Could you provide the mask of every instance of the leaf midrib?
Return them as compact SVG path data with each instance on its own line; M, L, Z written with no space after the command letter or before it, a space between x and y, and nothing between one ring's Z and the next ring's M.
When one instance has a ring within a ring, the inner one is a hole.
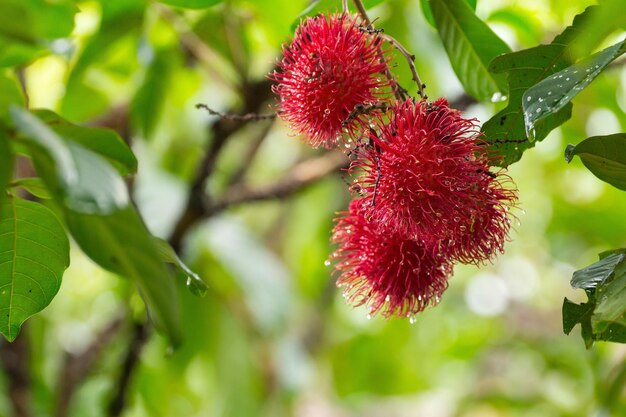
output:
M14 197L9 197L10 204L13 212L13 255L11 275L11 289L9 302L8 323L8 327L7 331L10 339L13 340L14 336L12 334L12 328L11 324L12 320L13 302L14 291L15 285L16 263L17 255L17 211Z

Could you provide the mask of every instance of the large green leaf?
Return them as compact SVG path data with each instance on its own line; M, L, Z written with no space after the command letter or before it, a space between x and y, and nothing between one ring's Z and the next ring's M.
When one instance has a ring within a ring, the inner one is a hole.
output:
M466 0L430 0L431 9L441 38L452 66L458 78L468 93L479 100L491 100L506 93L506 82L503 75L491 73L488 69L489 62L499 55L510 52L510 48L482 21L478 18Z
M191 293L197 296L204 297L208 289L208 287L204 281L181 260L169 243L159 238L154 238L154 241L163 262L173 265L177 270L179 275L184 276L186 285Z
M52 2L44 0L1 0L0 5L0 66L18 65L25 63L41 54L46 53L46 42L52 39L69 36L74 26L74 16L78 10L75 4L70 0L63 0Z
M505 167L519 160L524 151L534 146L536 142L545 138L551 130L559 126L571 117L571 103L567 104L559 111L536 123L534 127L534 140L527 140L522 99L525 91L542 80L572 64L574 60L571 53L572 45L578 40L585 22L595 13L597 7L589 7L586 11L575 18L571 26L567 28L549 44L507 54L494 59L489 66L490 71L497 73L506 73L509 86L508 106L500 111L484 124L482 128L485 140L491 144L490 149L494 155L498 155L502 157L498 164Z
M622 190L626 190L626 136L625 132L606 136L597 136L588 138L576 145L568 145L565 154L567 162L570 162L575 155L578 155L585 166L598 178Z
M563 329L566 334L570 333L576 324L581 324L583 338L587 347L591 347L594 340L599 340L626 343L626 251L622 249L601 254L601 259L595 263L574 273L571 283L574 288L581 288L585 290L588 296L588 302L578 305L565 298L563 305Z
M11 107L11 113L16 129L23 135L25 140L30 146L33 159L40 176L47 184L51 191L58 193L60 198L66 206L78 212L89 213L108 214L126 207L129 203L129 197L124 181L110 164L104 159L95 153L75 143L61 137L36 116L26 110L16 107Z
M66 210L66 220L73 237L85 253L100 266L110 271L130 279L138 288L157 327L168 335L172 344L177 345L181 338L181 327L178 300L173 277L166 267L152 237L133 207L129 207L107 216L90 215Z
M534 127L537 122L563 109L576 95L590 84L609 64L626 51L626 41L622 41L577 63L546 78L524 92L522 101L523 105L526 134L531 141L534 137Z
M157 0L160 2L172 6L184 8L195 9L201 9L210 7L219 4L224 0Z
M435 28L437 27L432 12L429 2L429 0L420 0L420 7L421 5L423 15L426 20L431 26ZM473 10L477 10L476 9L477 0L466 0L468 4Z
M34 110L33 113L43 121L55 132L64 139L69 139L102 156L116 168L121 175L128 175L136 172L137 168L137 159L130 148L118 134L113 129L85 127L76 125L69 122L50 110Z
M53 212L41 204L9 196L0 208L0 331L8 341L13 341L19 332L21 326L24 321L47 306L60 288L62 275L69 264L69 244L65 231Z

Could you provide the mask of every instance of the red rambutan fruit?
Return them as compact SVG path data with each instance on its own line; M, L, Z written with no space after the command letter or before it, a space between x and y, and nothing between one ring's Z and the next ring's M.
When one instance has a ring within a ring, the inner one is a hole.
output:
M357 105L372 105L382 102L389 82L383 75L387 64L379 52L380 36L360 29L358 19L345 14L336 15L309 17L300 24L291 43L283 47L283 59L277 64L278 69L269 77L276 82L272 89L279 97L278 114L296 133L305 135L310 146L332 148L344 137L344 132L353 135L363 117L355 117L347 120Z
M515 205L517 196L515 189L504 186L512 182L506 174L490 172L490 160L481 142L476 119L464 119L459 111L449 108L446 99L440 99L432 103L407 101L392 108L388 118L378 117L374 122L375 128L370 131L371 146L363 147L359 158L353 162L352 171L362 168L364 172L355 182L354 188L367 198L368 204L364 205L365 215L374 223L395 231L406 238L435 242L440 246L447 246L446 252L457 262L476 264L492 259L497 250L502 251L510 228L509 208Z
M371 203L365 199L357 198L352 201L348 212L336 220L336 224L333 231L332 242L338 245L338 249L330 256L335 262L335 270L340 273L337 282L338 287L345 287L343 294L350 304L357 306L365 304L369 307L369 314L380 312L386 317L392 316L411 317L423 310L428 306L437 304L448 285L447 281L452 271L452 264L446 258L445 254L440 253L438 248L425 241L409 239L393 231L385 231L364 217L364 208Z

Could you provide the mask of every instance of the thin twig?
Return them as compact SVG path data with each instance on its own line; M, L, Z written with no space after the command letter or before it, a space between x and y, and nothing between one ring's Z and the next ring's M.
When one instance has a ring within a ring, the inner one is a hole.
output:
M368 105L361 104L357 104L354 109L342 123L344 127L350 123L353 120L362 115L370 114L372 112L376 110L381 110L379 111L385 112L390 109L390 105L386 103L376 103Z
M74 355L68 354L65 360L65 363L59 376L57 399L55 414L56 417L64 417L68 415L73 395L103 351L121 328L124 321L122 317L117 317L110 322L95 338L92 343L79 354Z
M301 162L297 164L276 183L262 187L251 189L245 186L241 186L234 188L221 199L208 208L206 216L213 215L228 208L250 202L284 198L297 192L333 173L338 172L340 169L348 167L349 161L343 153L335 152L328 152L322 156Z
M134 324L132 339L122 366L121 374L116 382L114 389L114 393L108 407L108 415L111 417L117 417L121 415L126 406L128 391L129 386L136 367L139 363L142 350L148 340L152 330L149 320L145 319L143 322Z
M391 85L394 95L398 101L402 101L406 100L407 96L405 91L397 82L390 71L389 66L383 52L380 43L377 47L379 62L384 65L384 75L388 80ZM352 0L355 5L361 18L365 24L365 27L370 30L374 30L372 23L369 17L361 0Z
M202 109L206 110L209 114L217 116L224 119L236 121L252 121L273 120L278 116L275 114L265 114L249 113L241 115L239 114L225 113L214 110L209 107L205 104L200 103L195 106L198 109Z
M394 38L386 34L379 35L385 40L390 43L404 56L408 63L412 74L412 79L417 83L418 89L418 93L422 99L426 100L427 96L424 90L426 86L421 80L418 74L415 64L415 55L411 54L405 47Z
M342 9L343 13L349 13L348 0L342 0Z
M263 142L273 127L273 123L266 123L263 128L259 130L258 134L253 138L252 138L249 146L242 157L238 168L231 176L228 181L227 186L231 186L240 183L248 171Z
M205 216L206 207L210 204L210 197L206 192L206 186L208 179L213 172L219 155L231 136L242 128L250 120L232 120L221 117L210 125L211 138L204 156L200 163L194 180L191 186L187 203L182 215L178 221L169 242L175 250L179 253L183 238L187 231ZM252 83L247 83L242 91L243 109L243 114L256 113L271 95L270 80L265 79Z

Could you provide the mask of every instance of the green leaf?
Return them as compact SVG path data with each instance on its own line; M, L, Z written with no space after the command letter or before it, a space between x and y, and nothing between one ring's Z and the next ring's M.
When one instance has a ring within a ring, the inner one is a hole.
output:
M15 41L26 43L36 43L38 39L54 39L69 36L74 26L74 16L79 9L72 2L65 0L54 2L43 0L3 0L0 6L0 35Z
M581 334L587 348L591 347L594 339L591 324L591 316L596 303L590 301L589 303L576 304L565 298L562 306L563 326L563 330L566 335L570 334L576 324L581 324Z
M69 243L65 231L53 212L41 204L9 196L0 208L0 272L0 331L8 341L13 341L17 335L23 322L31 316L45 308L52 300L60 288L62 275L69 264Z
M133 152L119 135L113 129L85 127L73 124L51 111L47 110L34 110L33 113L43 121L55 132L63 138L73 141L94 152L102 156L116 168L121 175L128 175L136 172L137 168L137 160Z
M584 288L588 296L588 302L578 305L565 298L563 306L563 327L564 333L569 334L575 325L580 323L582 328L582 336L588 349L595 340L601 340L622 343L626 343L626 249L619 249L601 253L599 261L574 273L571 283L574 288Z
M592 325L595 332L606 332L611 324L615 324L622 326L626 326L626 261L625 263L626 255L622 253L608 256L606 259L615 258L621 260L614 265L612 272L613 275L610 280L605 280L597 286L595 295L597 304L592 317Z
M1 0L0 5L0 66L9 66L23 64L47 52L46 44L52 39L70 36L74 26L74 17L79 8L69 0L63 0L52 2L44 0Z
M568 145L565 154L567 162L570 162L575 155L578 155L585 166L598 178L608 183L621 190L626 190L626 136L625 132L606 136L597 136L588 138L575 145Z
M596 288L599 283L602 283L607 280L614 271L615 267L625 259L626 255L624 254L616 253L602 259L599 261L583 269L574 272L571 282L571 287L588 290Z
M34 162L40 176L47 184L49 189L54 193L58 193L61 201L68 207L78 212L89 213L108 214L126 207L129 203L129 197L124 181L108 162L95 153L69 140L65 140L50 128L41 120L31 113L17 107L12 107L10 112L17 130L22 134L29 145Z
M420 0L420 5L422 9L422 12L426 20L433 28L437 28L432 12L429 2L429 0ZM466 0L469 6L475 11L477 0Z
M430 0L431 9L440 35L452 66L459 80L470 95L480 100L490 100L498 94L503 95L506 91L506 82L504 76L489 72L488 67L490 61L499 55L510 52L510 48L481 20L477 17L472 9L465 0Z
M622 41L594 55L558 72L536 84L525 92L522 99L526 132L527 136L532 139L534 127L538 121L556 113L569 103L576 95L590 84L609 64L626 51L626 41Z
M536 123L534 127L534 140L527 140L522 99L525 91L542 80L570 65L573 61L570 50L575 41L579 39L581 32L581 28L598 8L590 7L575 18L571 26L567 28L549 44L511 53L495 58L489 66L489 70L495 73L506 73L509 86L509 100L506 107L495 115L483 125L482 130L486 141L490 143L490 151L494 154L502 157L498 165L505 167L519 160L524 152L546 137L550 131L559 126L570 118L572 107L570 102L557 112Z
M48 189L43 181L38 177L27 177L23 178L20 178L12 182L11 183L11 187L18 187L22 188L31 194L41 199L51 199L52 197Z
M162 50L156 52L153 60L147 70L143 83L137 92L133 100L131 116L134 124L138 127L142 135L147 139L151 139L153 132L165 103L165 98L169 88L171 88L171 79L178 55L174 50Z
M192 294L201 297L205 297L208 287L205 282L182 261L168 242L158 238L154 238L155 244L161 256L162 261L172 265L178 269L178 272L184 276L186 285Z
M13 174L13 157L5 129L0 126L0 206L2 205L4 200L6 197L6 192L5 190L8 186ZM0 220L2 220L1 216Z
M89 215L69 210L66 211L66 220L73 237L84 252L100 266L112 272L128 278L137 286L158 329L165 332L173 345L179 345L181 338L181 327L178 300L173 277L166 267L152 237L133 207L130 206L122 210L106 216Z
M623 0L602 0L599 4L598 10L591 19L588 20L582 29L585 35L576 46L577 52L582 56L587 55L595 49L609 36L614 32L620 30L626 30L626 14L624 13L624 4Z
M224 0L157 0L160 2L172 6L184 8L197 9L201 9L210 7L219 4Z

